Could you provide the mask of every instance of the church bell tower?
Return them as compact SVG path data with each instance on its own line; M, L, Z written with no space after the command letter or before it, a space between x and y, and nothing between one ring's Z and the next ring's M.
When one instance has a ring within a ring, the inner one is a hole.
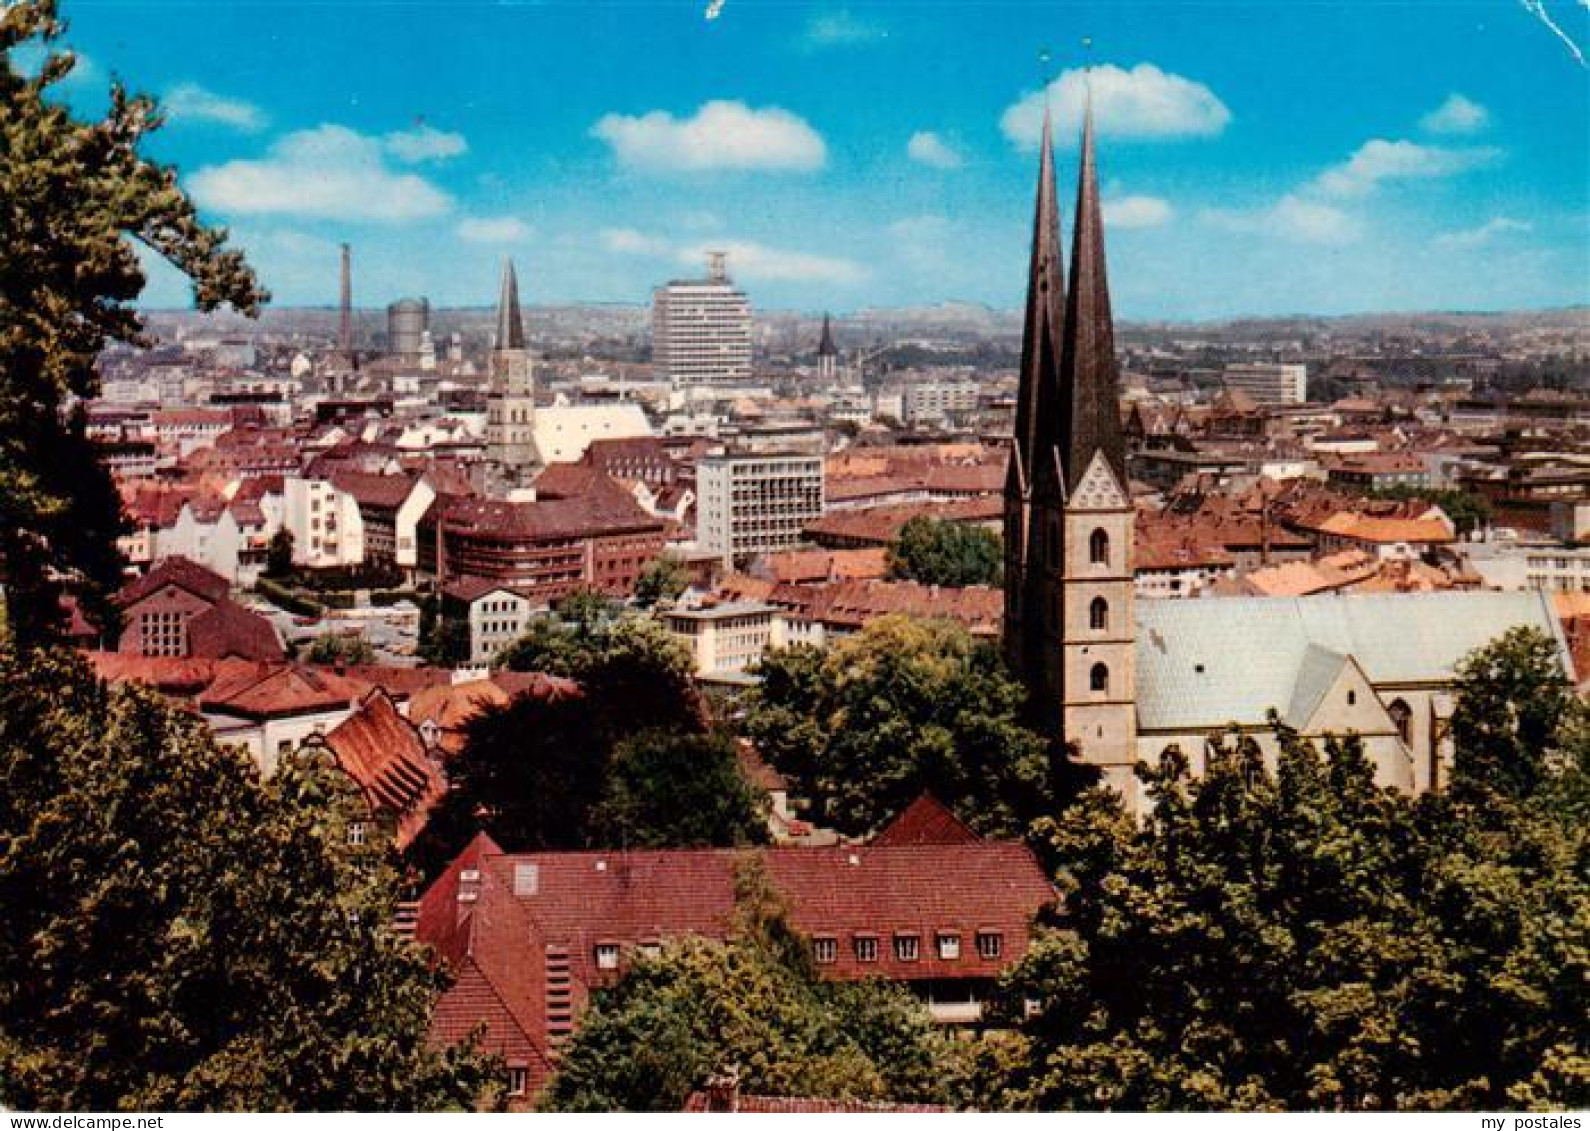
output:
M1021 675L1041 724L1057 730L1084 763L1101 768L1105 783L1131 796L1136 755L1134 569L1134 515L1125 466L1125 448L1119 415L1119 372L1115 354L1090 108L1083 123L1069 282L1062 294L1059 228L1049 123L1045 120L1016 422L1005 495L1006 579L1005 652L1012 669Z

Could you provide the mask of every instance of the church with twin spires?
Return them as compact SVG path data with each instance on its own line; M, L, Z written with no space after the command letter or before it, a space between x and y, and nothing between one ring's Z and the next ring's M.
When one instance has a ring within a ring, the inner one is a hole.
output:
M1128 479L1091 109L1083 120L1069 275L1065 269L1049 119L1043 127L1016 419L1004 496L1005 597L1003 644L1008 665L1024 682L1040 726L1061 738L1137 811L1146 806L1133 769L1175 746L1201 774L1211 734L1236 729L1252 738L1272 763L1278 749L1271 718L1306 737L1357 734L1381 784L1412 793L1442 787L1451 764L1452 683L1464 657L1516 627L1531 627L1555 641L1568 678L1575 678L1570 654L1548 592L1459 591L1280 598L1136 599L1134 595L1134 507Z
M1083 121L1069 278L1064 267L1050 119L1044 119L1015 428L1004 494L1005 588L1004 645L1008 665L1023 679L1040 722L1074 744L1084 763L1101 767L1112 784L1123 785L1137 756L1133 555L1134 519L1119 412L1119 378L1107 277L1091 109Z

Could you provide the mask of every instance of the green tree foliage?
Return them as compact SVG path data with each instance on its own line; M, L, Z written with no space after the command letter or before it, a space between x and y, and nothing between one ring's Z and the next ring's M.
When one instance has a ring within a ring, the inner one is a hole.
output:
M310 663L328 665L352 665L369 664L375 662L375 654L372 647L362 634L328 631L316 637L305 652L304 659Z
M1403 501L1416 499L1438 505L1452 520L1459 537L1465 537L1477 530L1482 530L1489 526L1493 511L1487 499L1475 493L1453 488L1419 488L1403 485L1371 491L1372 497Z
M1141 826L1123 817L1112 798L1092 792L1060 818L1040 823L1067 892L1065 929L1048 934L1005 980L997 1012L1017 1030L1011 1040L982 1050L974 1103L1023 1109L1408 1110L1584 1106L1590 1099L1585 1017L1590 1015L1590 892L1585 869L1590 838L1544 791L1511 816L1441 794L1416 799L1379 787L1357 741L1329 741L1324 753L1278 726L1279 763L1269 771L1253 739L1234 735L1213 747L1204 777L1192 780L1185 759L1172 749L1154 771L1139 771L1159 804Z
M1583 725L1581 707L1563 670L1556 642L1536 629L1518 628L1467 657L1459 667L1455 691L1457 701L1450 727L1456 750L1454 781L1457 788L1518 798L1532 794L1540 786L1550 764Z
M435 667L452 668L464 663L469 657L468 625L457 619L446 616L441 610L441 598L433 594L423 599L420 605L418 655L424 663Z
M683 644L651 617L628 612L597 594L576 594L558 606L552 616L535 620L526 634L503 650L497 660L498 666L515 671L535 671L574 678L601 707L610 733L631 734L653 727L679 732L697 732L703 728L704 706L694 684L692 659Z
M753 1093L904 1102L943 1102L947 1090L943 1079L956 1052L905 989L879 982L844 985L816 981L808 963L765 940L794 937L775 902L769 918L750 908L750 929L736 932L736 941L725 944L686 937L668 942L655 958L631 953L629 969L613 988L598 991L542 1102L553 1111L679 1111L689 1094L722 1070L737 1069L742 1090ZM740 886L756 889L752 875Z
M760 665L761 685L747 696L745 729L764 756L791 781L792 792L812 800L815 819L850 835L865 835L882 826L925 790L936 795L979 831L995 835L1022 835L1031 819L1053 810L1056 791L1051 754L1044 740L1019 724L1023 690L1007 676L996 652L949 622L884 617L825 651L803 646L771 653Z
M268 543L265 575L277 579L286 579L293 574L294 537L291 531L283 525L274 533Z
M140 322L132 305L146 281L133 242L154 252L192 279L197 306L207 311L227 302L250 314L267 298L238 252L224 249L225 232L202 226L172 170L141 155L143 138L162 124L153 101L113 85L105 118L81 122L51 93L76 65L71 53L51 49L62 30L53 0L17 0L0 8L0 570L6 577L7 620L13 636L23 646L52 638L60 626L58 577L69 578L93 620L113 628L117 613L107 598L121 582L122 563L116 544L123 522L115 489L85 432L83 412L66 406L98 392L95 358L109 342L140 342ZM18 49L37 43L47 48L36 75L24 73L16 58Z
M905 523L889 553L890 576L931 585L947 586L998 585L1002 578L1003 550L999 535L982 527L919 515Z
M651 562L642 572L636 583L633 595L637 604L644 608L652 608L658 604L676 600L688 587L689 579L681 563L672 556L664 555Z
M387 931L394 878L385 853L347 848L347 823L365 811L353 784L319 756L290 756L271 780L262 784L245 754L215 745L202 721L138 687L106 690L77 659L37 650L24 657L0 652L0 942L0 1105L50 1109L407 1110L471 1107L489 1078L489 1065L467 1050L438 1055L426 1041L438 976L417 948Z
M598 833L606 844L635 848L729 846L762 843L767 839L766 802L746 780L737 760L733 738L721 733L679 735L652 729L617 744L597 814Z
M721 761L721 741L707 738L705 710L691 682L689 658L677 641L650 618L591 616L588 609L527 636L516 645L509 664L576 678L582 694L549 700L526 695L478 714L467 724L464 749L449 765L450 790L410 853L423 870L434 873L482 829L508 851L653 844L742 843L746 833L745 787L737 768ZM674 800L705 805L707 783L739 782L739 790L711 799L713 808L694 813L667 810Z

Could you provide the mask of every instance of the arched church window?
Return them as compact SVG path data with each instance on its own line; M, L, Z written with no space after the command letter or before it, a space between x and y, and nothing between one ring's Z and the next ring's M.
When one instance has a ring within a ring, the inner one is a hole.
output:
M1090 562L1094 564L1104 564L1108 562L1109 548L1109 537L1104 529L1095 529L1090 537Z
M1105 599L1101 597L1095 597L1091 603L1090 608L1090 628L1094 630L1104 630L1108 628L1108 605Z
M1388 708L1388 713L1394 724L1400 739L1406 745L1412 747L1412 709L1405 701L1399 698L1393 701Z
M1108 693L1109 675L1107 666L1102 663L1097 663L1092 668L1090 674L1090 688L1092 692Z

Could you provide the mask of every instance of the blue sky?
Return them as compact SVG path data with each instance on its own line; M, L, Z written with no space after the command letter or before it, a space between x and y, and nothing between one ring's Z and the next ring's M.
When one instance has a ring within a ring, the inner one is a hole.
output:
M968 300L1013 307L1021 295L1043 86L1061 122L1061 179L1071 182L1082 64L1091 60L1117 312L1136 319L1429 308L1498 309L1590 302L1590 74L1565 40L1590 41L1590 9L1576 0L1262 3L813 3L730 0L709 20L706 0L683 2L156 2L63 0L70 42L88 60L66 94L91 109L112 72L167 101L171 121L149 144L154 156L177 164L208 219L229 225L283 305L334 302L337 241L355 245L356 301L367 306L418 293L444 305L490 302L501 255L514 256L528 301L645 301L654 283L692 272L703 248L729 248L731 269L758 305L813 310ZM146 296L151 305L184 305L181 282L157 270Z

